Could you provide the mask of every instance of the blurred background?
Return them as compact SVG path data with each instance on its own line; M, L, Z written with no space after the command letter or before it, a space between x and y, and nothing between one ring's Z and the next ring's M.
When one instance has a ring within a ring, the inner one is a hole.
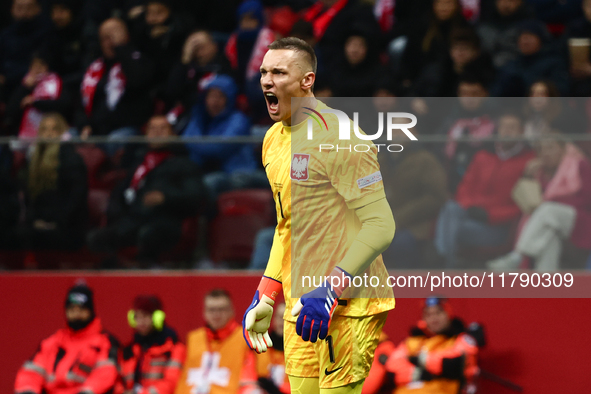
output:
M417 144L401 138L402 153L379 152L387 196L397 223L396 237L383 257L388 269L566 270L587 281L591 261L591 0L228 0L206 1L156 0L5 0L0 3L0 271L3 316L8 318L2 338L16 337L2 379L2 391L12 390L14 374L39 341L62 324L61 306L63 295L76 277L84 276L100 296L100 311L118 336L127 338L124 315L135 293L160 293L183 339L189 329L202 324L200 300L211 287L230 287L240 317L260 275L266 264L276 222L276 208L260 159L262 138L271 124L260 89L258 70L268 44L280 37L297 36L314 47L319 60L314 94L329 105L335 97L364 98L373 112L411 112L417 116ZM589 325L585 300L493 300L457 299L459 313L488 327L490 340L480 359L487 368L525 386L527 392L585 392L582 349L591 349L582 330ZM420 315L420 309L401 300L385 328L397 344ZM378 127L369 115L360 126L369 134ZM482 392L504 392L501 384L486 383ZM26 312L34 305L35 317Z

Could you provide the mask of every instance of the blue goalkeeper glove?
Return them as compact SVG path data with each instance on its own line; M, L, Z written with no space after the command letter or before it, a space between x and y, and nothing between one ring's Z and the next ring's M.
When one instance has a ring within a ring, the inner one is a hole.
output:
M292 316L297 316L296 329L296 333L305 341L310 341L314 344L318 339L323 340L328 336L328 332L332 317L335 309L338 304L338 299L346 286L331 287L331 283L328 279L323 285L308 293L304 294L296 304L292 310ZM350 278L352 276L337 266L332 272L330 276L336 276L340 279L339 283L343 285L345 275Z

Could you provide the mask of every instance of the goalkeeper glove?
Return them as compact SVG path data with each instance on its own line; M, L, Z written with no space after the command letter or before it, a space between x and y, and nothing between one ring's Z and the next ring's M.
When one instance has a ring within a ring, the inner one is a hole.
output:
M323 285L310 292L303 295L292 310L292 316L298 316L296 324L296 332L305 341L310 341L314 343L319 339L324 340L328 335L328 331L333 313L338 303L338 299L344 290L345 275L351 278L350 274L338 267L335 267L330 276L335 276L339 278L339 282L342 286L332 288L331 281L327 280Z
M244 314L242 325L244 338L250 349L254 350L258 353L262 353L267 351L268 347L272 347L272 342L269 336L268 331L273 313L273 307L277 295L281 292L282 286L281 282L265 276L263 276L256 291L251 304Z

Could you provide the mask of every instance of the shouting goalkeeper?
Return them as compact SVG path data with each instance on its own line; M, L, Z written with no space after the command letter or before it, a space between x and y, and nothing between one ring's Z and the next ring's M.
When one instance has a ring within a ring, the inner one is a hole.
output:
M351 296L351 279L359 275L376 276L384 284L387 273L380 254L391 244L395 228L393 216L385 195L375 146L369 142L371 149L367 152L318 148L338 145L339 120L326 105L314 98L313 91L317 61L313 49L301 39L289 37L271 43L261 65L261 84L270 117L276 122L267 132L263 144L262 160L275 198L278 222L268 263L251 305L245 313L243 323L244 337L250 347L260 353L272 346L268 333L276 297L283 290L286 303L284 338L285 367L293 393L306 394L360 393L372 363L375 349L388 312L395 305L392 289L386 286L368 290L365 297ZM303 104L292 113L292 98L304 100L307 113L325 114L313 127L314 140L306 139L306 120L295 116ZM298 298L292 298L292 285L295 295L297 273L304 271L317 277L328 277L319 287L310 289ZM349 143L369 143L353 135Z

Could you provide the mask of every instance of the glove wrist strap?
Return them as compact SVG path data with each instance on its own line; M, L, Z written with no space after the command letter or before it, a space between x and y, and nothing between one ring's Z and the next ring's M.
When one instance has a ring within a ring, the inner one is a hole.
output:
M275 301L277 296L282 290L282 283L276 280L266 276L262 276L261 280L257 289L260 299L262 300L263 295L268 297L272 302L267 302L273 305Z
M337 298L341 297L342 293L349 287L351 286L351 282L352 276L340 267L335 267L330 274L328 283L332 291L334 291L337 297Z

